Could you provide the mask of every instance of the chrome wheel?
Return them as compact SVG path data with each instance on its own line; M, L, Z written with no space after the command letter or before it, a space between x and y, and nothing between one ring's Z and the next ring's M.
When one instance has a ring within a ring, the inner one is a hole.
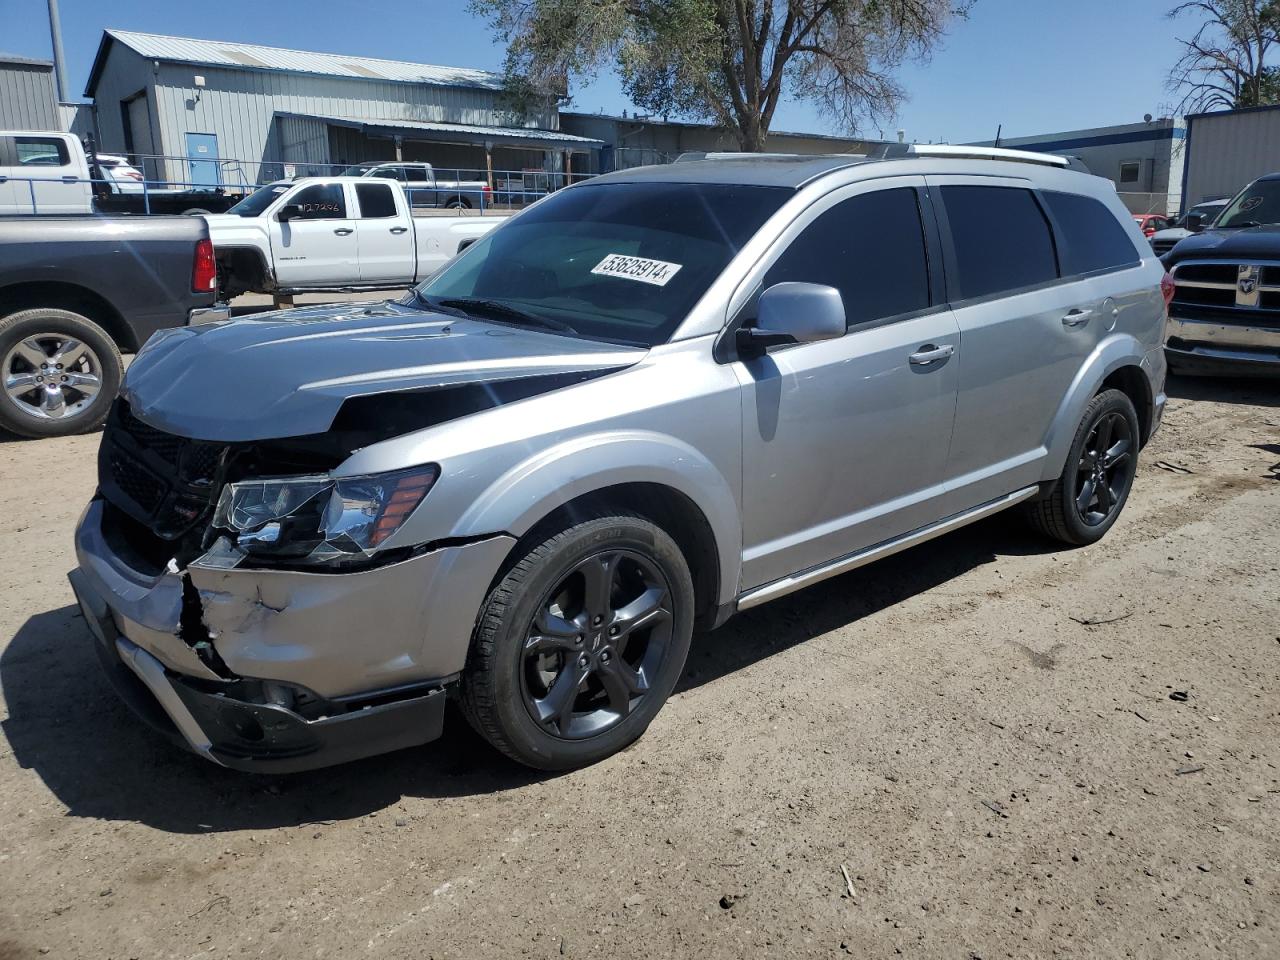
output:
M583 739L603 733L630 715L643 702L671 647L673 623L670 585L656 565L639 553L628 550L598 552L577 563L542 599L525 638L520 667L521 690L526 710L545 732L562 739Z
M1134 475L1134 438L1128 419L1120 413L1112 411L1105 414L1095 423L1085 441L1078 464L1075 503L1078 514L1086 525L1095 526L1105 523L1123 501Z
M84 413L93 403L102 388L102 363L97 354L83 342L60 334L45 333L29 336L15 344L4 357L0 366L3 376L3 389L8 401L24 414L39 420L67 420Z

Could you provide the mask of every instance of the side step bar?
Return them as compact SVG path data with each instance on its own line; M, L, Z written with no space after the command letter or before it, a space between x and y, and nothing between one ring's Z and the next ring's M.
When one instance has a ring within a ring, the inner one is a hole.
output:
M738 611L746 610L832 577L839 575L922 543L989 516L1030 498L1038 492L1039 486L1033 485L963 513L955 515L900 537L755 588L741 595L736 604Z

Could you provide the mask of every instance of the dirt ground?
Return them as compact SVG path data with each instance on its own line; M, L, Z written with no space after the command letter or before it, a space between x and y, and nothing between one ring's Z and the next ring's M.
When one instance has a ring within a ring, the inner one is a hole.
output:
M67 584L72 524L93 489L96 437L0 444L0 958L373 957L1016 957L1280 957L1280 439L1280 387L1176 380L1164 428L1144 454L1135 490L1121 522L1100 545L1076 551L1054 550L1001 517L744 615L696 641L686 680L640 744L590 770L538 776L500 758L451 713L442 742L332 770L275 779L235 774L179 752L139 727L105 685Z

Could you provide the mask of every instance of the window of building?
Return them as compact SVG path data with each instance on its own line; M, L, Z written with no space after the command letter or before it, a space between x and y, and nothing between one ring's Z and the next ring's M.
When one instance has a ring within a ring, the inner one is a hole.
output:
M764 280L763 289L785 281L817 283L834 287L841 292L848 323L852 326L924 309L931 305L926 250L916 193L911 188L896 188L860 195L832 207L810 223L771 267Z
M958 276L953 279L953 296L966 300L1026 288L1056 279L1058 270L1050 228L1033 194L1028 190L1009 187L943 186L941 193L955 250Z
M1120 163L1120 169L1119 182L1123 184L1137 184L1140 178L1141 161L1129 161Z
M1061 232L1063 244L1060 253L1063 274L1068 276L1133 265L1139 263L1139 255L1130 237L1111 211L1100 202L1090 197L1056 192L1044 192L1043 196ZM1157 218L1150 223L1156 229L1162 229L1162 222Z

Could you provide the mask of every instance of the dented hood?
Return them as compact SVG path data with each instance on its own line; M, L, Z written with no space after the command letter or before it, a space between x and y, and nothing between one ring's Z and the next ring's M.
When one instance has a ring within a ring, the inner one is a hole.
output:
M161 331L149 341L130 367L121 391L135 414L157 428L189 438L228 442L260 440L321 433L328 429L345 399L357 396L621 368L637 363L647 350L585 340L536 329L486 323L389 302L294 309L219 323Z

